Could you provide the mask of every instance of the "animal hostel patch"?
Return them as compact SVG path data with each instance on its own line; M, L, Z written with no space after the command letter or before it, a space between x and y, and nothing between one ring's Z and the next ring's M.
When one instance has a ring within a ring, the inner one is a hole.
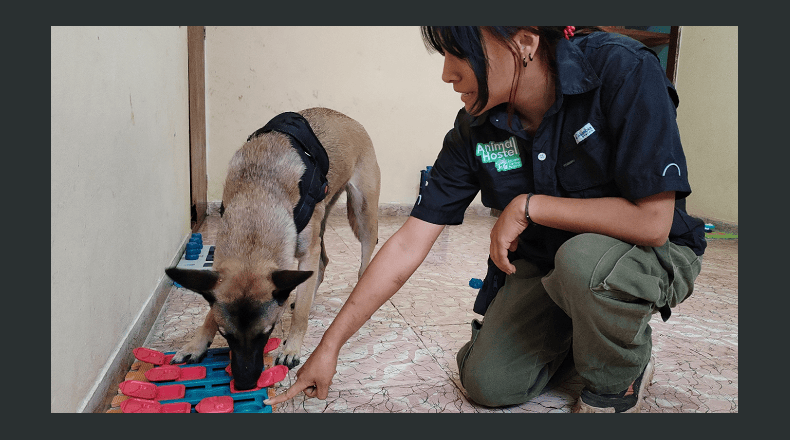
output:
M506 140L498 142L491 141L487 143L478 143L476 147L476 156L480 157L483 163L489 163L493 162L498 172L513 170L522 167L522 162L518 150L516 138L513 136Z

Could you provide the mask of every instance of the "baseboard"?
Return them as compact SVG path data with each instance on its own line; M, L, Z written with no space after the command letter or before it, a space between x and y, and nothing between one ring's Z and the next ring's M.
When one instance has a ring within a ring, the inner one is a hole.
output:
M703 220L707 224L713 224L716 232L723 232L733 234L738 234L738 224L723 221L716 219L705 217L697 217Z
M172 286L171 280L164 275L156 288L111 356L85 400L79 405L76 412L81 413L103 413L110 405L113 398L117 393L117 386L124 378L134 361L133 349L142 345L146 339L164 305ZM179 261L189 239L190 235L186 236L170 266L175 266Z

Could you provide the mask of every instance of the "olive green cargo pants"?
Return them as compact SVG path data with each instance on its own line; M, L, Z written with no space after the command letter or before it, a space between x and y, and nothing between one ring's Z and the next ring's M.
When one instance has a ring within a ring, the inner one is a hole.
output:
M523 403L540 394L558 371L577 371L588 389L596 393L616 393L625 390L641 372L649 361L652 349L650 319L663 306L675 307L692 293L694 281L700 272L702 258L697 256L687 247L669 243L657 248L632 245L610 237L596 234L581 234L567 241L559 250L555 258L555 268L546 274L524 260L515 261L516 273L507 277L505 283L487 309L483 323L472 321L472 339L462 347L457 356L460 378L469 398L478 404L495 407Z

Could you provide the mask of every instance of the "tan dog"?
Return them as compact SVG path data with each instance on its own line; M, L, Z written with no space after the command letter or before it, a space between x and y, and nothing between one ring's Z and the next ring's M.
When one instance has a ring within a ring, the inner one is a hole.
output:
M372 143L364 128L356 121L338 112L323 108L314 108L299 112L307 121L328 155L329 161L326 198L317 203L307 226L297 235L293 210L300 198L298 182L306 168L288 136L278 132L269 132L249 140L236 153L230 162L223 195L224 212L217 239L212 270L167 269L166 273L176 282L203 295L211 306L204 323L192 340L175 354L172 363L196 363L201 361L218 330L226 339L232 352L231 366L236 389L253 389L263 368L263 348L287 304L291 291L297 289L290 302L293 312L289 335L275 362L292 368L299 364L301 347L307 328L309 311L328 262L323 240L327 216L339 196L346 191L349 223L361 244L360 277L368 265L377 242L378 223L377 218L380 183L380 173Z

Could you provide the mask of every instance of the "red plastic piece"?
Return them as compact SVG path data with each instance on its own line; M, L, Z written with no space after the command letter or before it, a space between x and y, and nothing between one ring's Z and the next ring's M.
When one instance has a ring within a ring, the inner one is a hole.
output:
M264 354L268 353L274 350L280 346L281 340L278 338L269 338L268 342L267 343L264 348Z
M200 413L233 413L233 398L229 396L214 396L202 399L196 406L196 411Z
M137 347L133 351L135 358L143 362L147 362L156 365L163 365L165 362L165 357L164 353L155 350L142 347Z
M200 366L196 366L194 367L184 367L180 368L180 378L177 380L193 380L202 379L206 377L207 373L206 367Z
M152 382L166 381L170 381L177 380L181 375L181 367L168 365L153 368L149 370L144 373L146 378L147 379Z
M122 413L157 413L161 411L162 404L153 400L149 400L136 398L130 398L120 403Z
M156 401L136 398L130 398L120 403L121 409L123 413L187 413L191 412L191 404L188 402L179 402L167 404L162 404Z
M245 391L253 391L268 387L283 380L286 377L289 370L285 365L276 365L262 372L257 382L257 388L250 390L242 390ZM230 388L232 393L241 392L235 388L233 379L230 383ZM225 370L228 374L232 376L231 366L229 364Z
M158 386L152 383L133 380L127 380L118 385L124 395L131 397L149 400L169 400L180 399L185 396L185 386L181 384L177 384L162 386Z
M157 387L154 383L132 380L128 380L119 384L119 388L124 395L137 398L150 400L156 398L157 394Z
M180 368L182 367L174 365L165 365L163 366L153 368L145 372L145 376L149 381L154 382L173 381L178 380L182 381L187 380L205 379L207 373L205 367L201 366Z
M175 402L177 403L163 404L160 408L160 413L191 413L191 404L188 402Z
M251 389L243 390L239 390L235 388L235 380L231 380L230 383L230 392L233 393L246 392L257 391L261 389L261 387L256 387Z
M158 386L156 389L156 395L155 400L170 400L181 399L185 397L185 385L181 384L171 384L173 385Z
M264 370L258 380L257 385L260 388L265 388L283 380L287 375L289 370L287 366L283 365L277 365L265 370Z

